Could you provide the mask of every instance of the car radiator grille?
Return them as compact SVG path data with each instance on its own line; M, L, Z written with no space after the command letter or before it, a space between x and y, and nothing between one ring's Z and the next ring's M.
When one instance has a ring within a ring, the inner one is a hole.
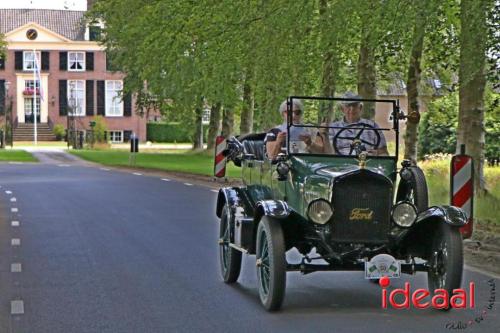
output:
M391 226L390 213L392 202L392 182L383 176L367 171L361 170L357 173L348 175L336 180L333 187L332 200L332 206L334 210L333 217L332 241L338 242L361 243L369 243L378 244L387 242L387 235Z

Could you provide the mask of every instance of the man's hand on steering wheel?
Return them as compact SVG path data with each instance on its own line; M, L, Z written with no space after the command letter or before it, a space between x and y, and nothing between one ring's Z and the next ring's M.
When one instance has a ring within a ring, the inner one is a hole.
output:
M338 155L347 156L342 153L338 146L338 140L340 139L347 140L351 141L349 153L347 155L352 155L353 151L355 151L357 155L362 151L366 150L378 150L381 140L380 134L377 129L373 126L369 124L363 123L354 123L346 126L336 133L333 139L333 146ZM376 136L375 142L370 142L361 138L362 133L367 129L374 132ZM355 128L359 131L355 136L340 136L344 131ZM367 149L364 145L369 146L369 149Z

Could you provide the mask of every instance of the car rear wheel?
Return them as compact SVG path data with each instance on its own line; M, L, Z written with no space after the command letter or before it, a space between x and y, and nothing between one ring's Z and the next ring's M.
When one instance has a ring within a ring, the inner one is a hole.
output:
M240 274L241 267L242 253L235 249L230 247L229 244L231 242L232 236L230 218L228 211L229 208L227 204L223 207L220 221L219 244L219 253L221 273L224 282L229 284L236 282Z
M423 172L419 167L415 166L411 166L406 169L410 172L409 179L401 179L398 188L396 198L396 202L403 201L408 201L414 204L417 209L418 214L419 213L427 209L429 205L428 202L428 190L426 181L425 176Z
M279 310L284 299L286 284L286 268L285 245L284 236L282 228L278 221L264 216L259 224L257 232L257 244L256 259L259 295L262 305L269 311L274 311Z
M437 228L433 236L429 259L429 270L427 274L428 278L428 287L431 294L437 289L445 289L451 297L454 289L460 288L463 269L463 251L462 238L458 228L449 225L445 223L441 223Z

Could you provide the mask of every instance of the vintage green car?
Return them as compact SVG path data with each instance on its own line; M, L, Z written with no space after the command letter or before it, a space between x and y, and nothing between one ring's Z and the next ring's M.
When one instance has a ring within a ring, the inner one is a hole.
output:
M279 310L284 300L287 271L298 271L305 274L317 271L364 271L364 278L376 281L382 277L399 278L402 273L412 274L418 271L427 272L430 294L441 287L451 295L453 289L460 287L463 268L462 239L459 228L467 223L467 218L461 209L451 206L428 207L427 186L423 172L409 161L403 160L398 169L399 122L406 118L396 100L371 100L293 96L288 98L288 108L299 98L305 105L302 124L294 124L290 115L286 124L287 138L283 153L273 160L267 158L265 144L266 133L254 134L229 139L224 152L227 158L242 168L243 186L221 188L218 195L216 213L220 220L220 262L222 278L226 283L235 283L239 276L243 254L255 255L260 299L268 311ZM346 123L345 107L350 108L351 103L363 103L376 115L370 121L362 119L353 123ZM322 151L307 149L293 134L294 128L304 130L317 142L322 144ZM304 257L297 263L287 263L286 252L295 247ZM317 123L318 115L326 109L335 121ZM371 154L382 149L387 153Z

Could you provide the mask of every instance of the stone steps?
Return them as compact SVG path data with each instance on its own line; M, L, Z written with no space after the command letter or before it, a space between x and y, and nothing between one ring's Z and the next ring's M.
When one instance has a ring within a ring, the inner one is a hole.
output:
M32 141L34 138L34 124L21 123L13 130L13 141ZM55 141L56 138L52 131L51 127L46 123L37 124L37 139L41 141Z

